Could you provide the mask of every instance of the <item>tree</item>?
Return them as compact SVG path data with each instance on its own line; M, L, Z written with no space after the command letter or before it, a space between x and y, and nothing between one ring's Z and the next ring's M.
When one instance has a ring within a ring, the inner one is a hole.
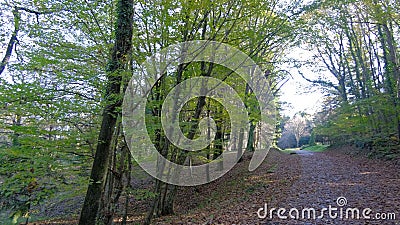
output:
M313 131L311 131L311 133L309 141L309 145L311 146L315 146L316 144L316 139L315 132Z
M285 126L285 130L294 135L296 140L296 147L300 147L299 145L300 139L304 136L309 132L308 129L309 128L307 122L306 118L300 115L301 114L297 114L289 120L286 124Z
M386 140L387 143L399 142L400 138L398 102L399 96L399 64L397 52L399 39L394 34L398 28L396 20L398 13L394 10L397 6L394 1L375 1L365 0L360 2L346 1L321 1L310 10L306 22L307 40L305 42L314 55L313 59L320 62L320 66L313 68L319 72L326 72L318 80L311 80L304 76L303 77L312 83L326 88L327 97L330 107L326 107L317 115L318 121L315 135L321 135L333 141L349 143L362 142L366 146ZM328 73L333 74L333 79L329 77Z
M10 23L1 26L1 39L1 47L6 46L3 58L7 58L7 69L3 70L0 79L1 107L0 114L2 137L6 135L6 141L2 147L1 156L7 163L2 164L0 175L4 182L0 189L2 205L11 215L13 221L4 221L5 223L20 222L19 217L25 217L26 221L31 217L32 209L39 204L48 204L47 200L56 193L74 190L75 197L83 193L82 185L86 180L88 164L94 155L95 139L97 132L99 102L102 74L98 68L102 64L100 51L108 48L100 41L96 43L88 37L90 26L86 30L79 25L90 20L83 4L42 0L33 2L25 1L1 2L2 19L10 19ZM8 48L10 40L16 39L12 48ZM12 23L13 19L19 19L18 23ZM19 32L14 32L16 24ZM10 33L5 29L10 26ZM88 16L82 19L82 15Z

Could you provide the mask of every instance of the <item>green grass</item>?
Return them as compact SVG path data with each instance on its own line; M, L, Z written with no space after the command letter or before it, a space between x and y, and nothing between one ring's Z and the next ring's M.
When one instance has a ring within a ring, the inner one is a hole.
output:
M290 148L286 149L280 150L282 153L288 154L293 153L297 153L295 152L301 149L299 148Z
M330 145L326 145L319 144L312 146L304 146L301 148L290 148L282 150L279 150L283 153L288 154L295 153L300 150L303 151L318 152L322 152L326 150L329 146Z
M313 146L308 146L301 149L303 150L313 152L322 152L326 150L329 146L330 145L315 145Z

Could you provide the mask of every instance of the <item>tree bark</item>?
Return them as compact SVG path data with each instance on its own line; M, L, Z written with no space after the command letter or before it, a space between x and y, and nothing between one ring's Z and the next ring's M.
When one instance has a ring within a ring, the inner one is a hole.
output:
M244 137L244 133L245 133L243 128L240 128L238 140L237 147L238 152L237 153L238 162L242 162L243 160L242 153L243 155L243 147Z
M256 126L255 121L251 121L250 124L249 132L248 136L248 140L246 148L246 151L253 152L255 150L254 145L254 134Z
M107 84L105 94L106 105L103 111L103 117L97 145L95 157L92 168L89 185L80 217L79 225L95 225L105 181L111 151L110 146L117 119L117 110L122 103L121 96L120 97L122 76L120 73L129 61L129 58L132 48L133 18L133 0L119 0L117 7L117 15L116 34L114 46L110 61L107 70Z

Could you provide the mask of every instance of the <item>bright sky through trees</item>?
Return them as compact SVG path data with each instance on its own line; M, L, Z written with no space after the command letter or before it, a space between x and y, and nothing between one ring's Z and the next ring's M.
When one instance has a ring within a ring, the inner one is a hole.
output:
M317 112L322 102L323 94L320 89L316 87L312 87L311 83L307 81L299 74L298 70L288 63L281 66L281 69L287 70L292 76L288 82L282 87L280 92L281 96L280 101L288 103L283 105L283 114L289 116L293 116L297 112L304 111L310 114ZM297 61L303 61L307 60L311 57L309 52L296 47L286 58L291 59ZM300 68L301 72L309 79L317 79L319 75L311 70L304 67Z
M320 91L309 87L309 83L302 78L299 74L294 74L294 79L289 80L282 88L282 92L281 101L289 103L289 104L284 106L283 114L289 116L293 116L296 112L303 111L308 112L306 113L312 114L317 111L318 111L323 95ZM309 91L311 92L304 93L304 91Z

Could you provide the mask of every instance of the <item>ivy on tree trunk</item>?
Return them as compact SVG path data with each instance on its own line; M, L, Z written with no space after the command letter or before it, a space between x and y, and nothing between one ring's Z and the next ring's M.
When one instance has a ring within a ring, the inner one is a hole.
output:
M122 72L129 61L132 48L133 22L133 0L118 0L117 11L116 33L114 46L107 70L107 83L105 93L105 98L106 104L102 115L103 117L100 130L96 152L91 172L90 181L84 203L80 216L79 225L95 224L101 198L104 187L110 156L112 153L110 146L113 136L115 126L117 121L118 109L121 105L122 101L121 92Z

